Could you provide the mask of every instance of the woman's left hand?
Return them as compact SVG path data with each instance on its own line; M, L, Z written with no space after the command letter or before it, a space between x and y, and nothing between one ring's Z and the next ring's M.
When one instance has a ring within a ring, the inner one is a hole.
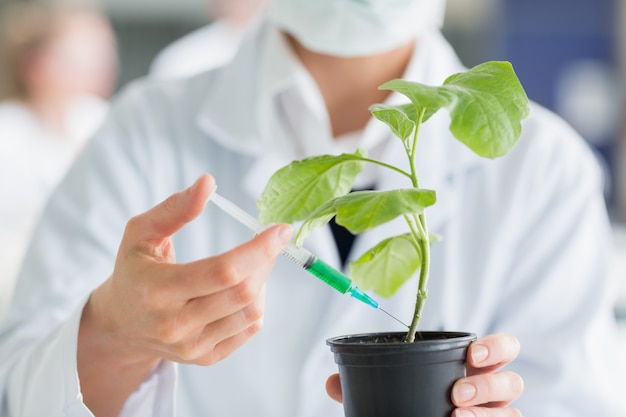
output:
M477 340L470 345L467 356L467 377L458 380L453 387L452 396L453 403L458 407L453 414L453 417L518 417L522 415L520 411L507 406L522 394L524 384L522 379L518 374L508 371L500 371L500 369L512 361L518 356L520 349L519 341L512 335L501 333L484 337Z
M469 346L467 357L467 377L458 380L453 387L452 396L453 403L458 407L453 413L452 417L521 417L521 412L516 409L507 406L520 396L523 390L523 380L518 374L507 371L499 371L502 367L513 361L520 352L520 344L516 338L507 334L495 334L478 339ZM342 402L342 397L340 383L338 374L333 374L327 381L326 388L329 396L337 401Z

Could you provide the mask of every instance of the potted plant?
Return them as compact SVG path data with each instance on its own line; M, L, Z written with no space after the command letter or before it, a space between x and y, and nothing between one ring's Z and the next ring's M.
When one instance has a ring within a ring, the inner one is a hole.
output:
M354 234L363 233L398 217L403 217L407 226L406 233L383 240L349 265L350 275L363 290L371 290L382 296L390 296L414 275L418 274L415 308L408 333L396 333L343 336L328 340L339 367L344 398L344 410L347 417L362 417L382 415L440 417L449 416L453 408L449 393L455 380L464 376L466 350L475 335L461 332L417 332L418 324L427 298L431 244L438 238L429 234L424 210L436 203L435 191L420 188L415 158L417 152L420 126L439 110L446 107L450 114L450 130L453 136L481 157L494 158L506 155L513 147L521 134L521 122L529 113L528 99L509 62L488 62L447 78L441 86L431 86L399 79L384 83L379 89L395 91L407 97L409 102L400 106L374 105L370 110L375 117L386 124L402 144L408 159L408 170L369 158L361 151L350 154L316 156L293 162L279 170L271 177L258 202L261 223L303 221L296 235L296 245L300 245L315 228L323 226L332 219ZM407 188L390 190L351 192L356 178L366 163L379 165L407 178Z

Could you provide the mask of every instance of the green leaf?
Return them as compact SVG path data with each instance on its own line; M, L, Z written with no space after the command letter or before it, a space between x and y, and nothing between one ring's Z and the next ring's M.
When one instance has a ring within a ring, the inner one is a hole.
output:
M406 143L406 140L411 136L416 126L416 122L410 119L409 115L405 111L414 107L410 106L407 110L407 105L399 106L389 106L378 104L370 107L370 111L376 118L385 123L390 127L394 134Z
M433 114L444 106L449 110L451 118L450 130L456 138L480 156L493 158L504 155L512 149L521 134L521 121L529 115L530 109L526 94L510 63L506 62L488 62L479 65L465 72L453 75L447 78L441 87L431 87L418 83L401 80L393 80L384 84L379 88L396 91L408 97L415 106L426 109L427 114Z
M332 218L336 216L335 200L330 200L325 203L309 216L298 230L294 242L296 246L301 247L304 241L314 230L323 226L329 222Z
M479 155L492 158L504 155L510 151L516 143L521 133L521 120L529 116L530 110L528 99L510 63L506 62L482 64L465 73L453 75L446 80L444 84L452 91L456 93L457 101L450 109L452 117L451 131L458 139Z
M336 199L335 205L337 214L336 222L355 234L362 233L394 219L399 216L406 214L421 214L425 208L436 203L435 191L412 188L410 189L399 189L387 191L367 191L355 192Z
M259 214L259 221L264 224L279 222L292 223L306 218L327 200L346 194L351 190L356 177L361 171L364 165L362 152L358 151L353 154L325 155L305 159L301 161L295 161L275 172L268 182L257 203Z
M421 257L416 246L412 243L410 234L406 234L386 239L368 251L357 260L350 264L350 274L360 288L366 291L372 290L383 297L390 297L409 279L417 272L421 264Z
M436 202L435 191L411 188L413 189L399 189L387 191L358 191L339 197L327 202L321 206L306 219L296 236L296 244L301 245L303 241L315 228L323 226L336 215L336 223L345 227L354 234L362 233L394 219L405 214L421 214L423 210Z
M395 79L382 84L378 89L385 90L392 90L400 93L406 96L416 108L416 115L423 109L428 110L433 114L441 108L449 104L450 98L442 87L432 86L400 79Z

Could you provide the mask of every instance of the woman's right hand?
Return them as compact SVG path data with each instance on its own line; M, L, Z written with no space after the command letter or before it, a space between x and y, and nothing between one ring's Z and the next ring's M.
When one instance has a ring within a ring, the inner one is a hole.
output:
M175 194L150 210L133 218L128 222L111 277L93 292L83 312L79 334L78 357L78 370L85 402L96 415L117 415L127 398L161 359L200 365L211 365L225 358L251 338L262 327L265 282L278 254L290 242L293 232L291 226L283 224L271 227L248 242L223 254L184 264L176 264L171 236L202 212L215 185L212 176L202 175L192 187Z

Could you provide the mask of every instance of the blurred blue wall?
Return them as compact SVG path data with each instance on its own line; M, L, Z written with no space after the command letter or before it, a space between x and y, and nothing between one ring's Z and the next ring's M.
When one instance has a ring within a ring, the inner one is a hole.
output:
M597 59L611 63L615 63L615 52L614 29L616 9L616 0L504 0L505 4L503 19L504 43L507 59L512 61L530 93L536 101L553 108L555 104L553 91L557 76L566 66L577 60L584 59Z
M530 97L534 100L562 114L590 142L605 165L609 176L606 193L609 204L613 204L615 184L612 180L616 162L614 157L620 131L619 121L605 110L621 105L621 87L618 83L612 90L610 84L618 82L617 41L617 0L504 0L502 20L497 30L502 38L503 57L512 62ZM558 91L566 74L574 74L580 81L579 85L566 84L569 91ZM599 77L613 77L605 85ZM598 88L580 84L598 82ZM603 119L598 125L592 123L599 117ZM610 91L600 91L607 84ZM584 103L584 94L588 94L588 102ZM606 96L607 103L602 103L602 95ZM595 70L597 74L593 74L585 69ZM579 100L578 104L566 100ZM594 111L600 112L598 117L594 115Z

